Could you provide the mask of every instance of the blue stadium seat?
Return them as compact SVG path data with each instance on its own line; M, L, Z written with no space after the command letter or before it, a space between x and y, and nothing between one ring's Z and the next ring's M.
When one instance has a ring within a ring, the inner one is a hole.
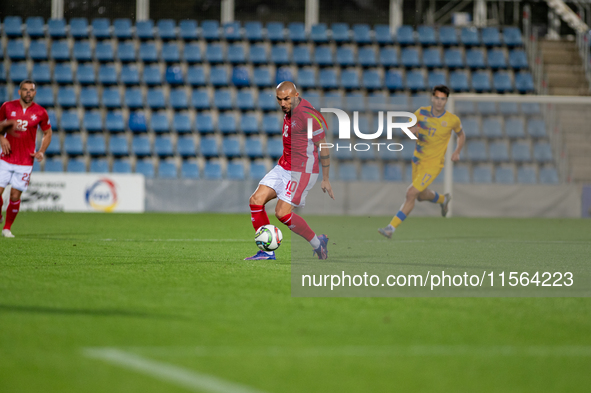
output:
M500 34L498 28L496 27L486 27L482 29L482 43L487 46L500 46L501 44Z
M155 176L155 169L153 163L150 159L145 159L147 160L138 160L136 163L135 173L143 174L146 178L154 178Z
M261 22L255 21L257 22L246 22L244 26L244 32L245 38L249 41L262 41L264 37L263 36L263 30Z
M196 125L197 131L203 134L209 133L213 133L215 131L213 119L211 115L205 114L203 114L196 117Z
M193 90L191 98L191 104L195 109L200 110L210 109L211 105L211 100L209 95L206 89L199 89L197 90Z
M453 26L442 26L439 30L439 41L442 45L447 46L458 46L458 38L456 28Z
M444 71L430 71L428 75L428 88L431 89L435 86L440 85L447 85L447 82L446 77Z
M541 168L539 172L539 175L540 183L545 184L557 184L559 183L559 179L558 174L555 168L551 167L547 168Z
M470 183L470 176L469 169L467 166L461 165L454 165L453 170L453 179L455 183L464 184Z
M117 58L123 63L136 62L136 53L134 44L131 42L123 42L118 44L117 51Z
M504 115L515 115L519 113L519 107L517 103L515 102L500 102L498 106L499 106L499 113L503 114Z
M113 20L113 35L117 38L121 40L128 39L132 39L132 27L131 20L126 18L121 18Z
M36 95L35 100L38 104L44 107L51 107L55 106L53 90L51 87L45 87L39 86L41 87L37 87L37 91ZM5 100L0 100L3 102Z
M212 64L216 64L223 63L224 61L224 52L222 46L219 44L208 44L206 48L205 56L205 60L210 63Z
M534 85L532 75L528 72L523 72L521 73L515 73L515 86L517 90L521 93L534 93Z
M135 135L132 140L132 153L138 157L144 157L152 155L152 150L150 140L147 135Z
M481 68L486 68L485 56L485 52L481 49L477 48L472 48L467 50L466 51L466 65L472 69Z
M320 24L312 25L310 33L310 40L312 41L316 44L323 44L328 42L328 40L327 27L325 23L318 23Z
M197 163L193 162L186 161L182 163L181 168L181 177L185 179L198 179L200 176L200 172Z
M267 38L272 42L280 42L285 41L285 35L284 24L280 22L268 22L267 25Z
M440 53L439 49L435 48L427 48L423 50L423 63L426 67L431 68L438 68L442 67L441 53Z
M84 159L80 158L71 158L68 160L67 167L67 172L78 173L82 173L86 172L86 163Z
M418 70L411 70L406 73L406 86L410 91L425 90L425 79L422 71Z
M241 153L240 140L236 137L226 137L223 139L222 146L223 154L229 158L233 158L241 156L242 152Z
M378 166L375 164L363 164L361 168L361 175L360 180L363 181L380 181L380 172Z
M218 127L219 131L225 134L237 133L237 124L235 116L231 113L225 113L219 115L218 120Z
M293 52L292 54L294 63L299 66L309 65L313 63L312 62L310 48L306 45L293 46Z
M80 131L80 120L78 114L76 110L70 110L68 111L63 111L60 120L60 124L62 129L67 132Z
M113 85L118 83L118 77L116 69L113 65L100 65L98 75L98 80L100 84L107 85Z
M165 108L167 103L165 98L163 89L159 88L152 88L148 90L147 97L147 105L152 109L161 109ZM143 100L140 101L137 97L134 89L131 91L135 94L130 99L133 104L128 101L128 93L131 89L126 89L126 101L128 106L132 108L137 108L143 106Z
M481 44L480 35L478 29L474 27L463 27L460 34L460 39L462 43L466 46L478 46Z
M26 53L24 44L23 40L9 40L7 46L7 54L8 58L14 61L17 60L24 60L26 57Z
M467 141L467 155L469 160L478 162L479 161L488 161L488 156L485 142L481 141Z
M183 57L186 62L190 64L200 63L202 62L202 58L200 46L197 44L192 43L188 43L184 45L183 53Z
M290 67L281 67L276 69L276 75L275 80L276 84L278 84L284 81L288 81L295 82L295 79Z
M218 157L219 153L218 143L216 138L212 136L208 137L202 137L200 145L200 154L207 158L212 157Z
M528 120L527 128L527 132L531 137L536 138L541 138L546 137L547 133L546 130L546 126L544 120L536 118L533 118Z
M466 118L462 118L462 127L465 134L467 138L472 138L479 137L481 136L480 125L478 119L474 117L464 117Z
M277 110L277 104L275 96L275 90L265 90L263 91L259 91L257 106L260 109L264 111L273 111Z
M531 153L530 145L526 142L514 142L511 147L512 157L514 161L519 162L528 162L532 160Z
M468 79L468 75L465 71L455 70L450 75L450 86L453 91L458 92L468 91L470 89L470 85Z
M174 179L178 177L177 169L175 163L170 161L160 161L158 168L158 177L161 178L170 179Z
M185 157L196 157L196 152L195 141L192 136L185 136L177 138L177 151L180 156Z
M281 138L271 138L267 140L267 149L266 151L267 155L274 159L278 158L279 157L283 154L283 143Z
M540 104L536 103L532 103L531 102L527 103L522 103L521 106L521 111L523 114L530 115L539 114L541 113L541 109Z
M366 70L363 72L362 83L364 89L371 90L381 90L383 85L381 76L377 70Z
M221 180L222 178L222 171L221 164L220 164L216 162L206 162L204 169L204 178L208 180Z
M509 154L506 142L499 141L495 141L497 142L492 142L489 146L490 157L492 161L497 162L504 162L509 161Z
M375 25L374 27L374 31L375 41L380 45L386 45L391 44L393 43L393 39L391 31L389 25Z
M485 137L490 138L502 138L503 136L502 127L499 119L495 118L487 118L483 120L483 133Z
M352 181L357 181L358 177L357 172L357 167L355 164L351 163L342 163L338 166L337 177L339 180L347 182Z
M493 69L503 69L507 67L507 63L504 51L501 49L492 49L488 51L488 65Z
M89 30L88 21L86 18L71 18L69 26L70 30L70 34L76 39L83 39L88 38L89 34L88 35Z
M518 183L527 184L533 184L537 183L536 174L536 172L534 168L530 167L519 167L517 173L517 181Z
M190 84L195 87L198 86L202 86L206 85L206 81L205 72L202 66L193 66L188 68L187 81Z
M493 115L497 114L497 107L495 102L486 101L482 101L477 103L477 108L479 113L483 115Z
M314 62L319 66L330 66L334 64L333 54L331 48L328 46L319 46L315 48L314 55Z
M63 163L62 159L58 158L51 158L46 160L45 165L45 172L63 172Z
M159 136L155 138L154 146L154 150L156 154L160 157L170 157L174 155L174 151L172 141L169 136Z
M156 112L152 114L150 121L150 129L156 133L168 133L171 127L169 121L168 116L164 113L160 113Z
M141 89L139 88L129 88L125 90L125 95L124 99L126 107L133 109L139 108L143 108L144 104L144 101ZM164 99L163 94L162 94L161 98ZM151 97L151 101L155 99ZM153 96L150 93L149 96ZM165 105L162 103L162 107Z
M257 181L261 179L266 175L267 171L266 167L264 164L260 163L256 163L252 162L250 166L250 170L249 175L250 179L257 180Z
M510 74L504 71L497 71L493 76L493 86L495 90L499 93L505 93L514 91L513 85Z
M525 132L523 120L520 118L505 118L505 131L506 135L510 138L525 138Z
M10 70L9 75L10 79L13 83L17 84L26 79L28 79L29 75L26 63L17 63L13 62L10 66Z
M216 66L211 68L210 73L210 81L212 85L217 87L224 86L228 86L229 82L229 78L227 70L225 66Z
M60 138L54 136L51 141L45 153L48 156L61 155ZM54 124L52 129L56 130L57 128Z
M152 20L143 20L141 21L137 21L135 28L136 37L141 40L149 40L154 39L154 24Z
M351 48L347 47L339 47L336 52L336 63L342 67L351 66L355 64L354 55L353 56L353 51Z
M56 64L54 68L54 81L60 84L73 84L73 72L70 64L65 63L63 64Z
M373 67L377 66L377 59L375 50L371 47L363 47L358 49L357 62L360 66L365 67Z
M152 43L147 43L145 42L140 44L139 51L139 58L142 62L146 63L157 62L159 58L156 46Z
M160 19L157 23L157 27L158 35L163 41L176 40L176 22L171 19ZM196 28L195 31L196 34Z
M188 109L188 99L187 94L184 88L179 88L170 91L169 98L170 104L173 109L178 110Z
M113 132L123 132L125 129L125 124L123 118L122 112L107 112L105 120L105 124L108 131Z
M90 168L89 172L92 173L105 173L109 172L109 167L107 159L103 158L98 158L100 159L91 159L90 162Z
M274 64L278 65L282 65L289 64L289 57L287 47L284 45L275 45L271 50L271 60Z
M31 75L33 80L39 84L50 83L51 81L51 76L49 64L45 63L34 63ZM39 89L36 98L37 102L39 99Z
M331 69L322 69L319 74L320 87L324 89L335 89L339 87L335 70Z
M353 27L353 40L356 44L360 45L371 44L371 32L369 24L355 24Z
M121 82L126 85L139 85L140 81L139 71L136 65L123 65L121 71Z
M128 156L129 152L128 143L126 137L122 135L112 135L109 140L109 151L112 155L120 157L121 156Z
M523 44L520 28L516 27L505 27L503 30L503 42L509 47L522 46Z
M64 150L68 156L74 156L83 155L84 151L82 139L80 134L71 134L65 136L64 141Z
M291 22L288 26L288 38L293 42L304 42L307 40L304 23L300 22Z
M102 100L102 105L108 108L121 108L121 96L118 87L112 87L103 89Z
M539 142L534 145L533 154L535 160L542 163L553 162L553 157L552 150L550 144L547 142Z
M145 113L142 111L132 111L129 115L129 119L128 124L131 131L135 133L143 133L147 132L147 121Z
M75 107L77 104L77 98L75 90L71 87L59 87L57 97L57 102L60 107L66 108Z
M268 61L268 56L267 51L265 45L261 44L251 45L249 52L249 61L256 65L259 64L266 64ZM293 52L295 52L296 47Z
M515 69L528 69L529 67L527 57L524 51L520 49L514 49L509 52L509 66Z
M495 170L495 181L496 183L507 184L514 184L515 180L515 174L513 168L505 167L497 167Z
M215 20L206 20L201 23L201 34L202 38L208 41L220 40L219 22Z
M242 118L240 124L243 133L248 134L254 134L259 132L259 127L258 120L256 116L251 114L246 114L242 116Z
M490 92L491 88L490 77L488 73L484 71L477 71L472 74L472 87L475 91L480 93L483 92Z
M323 104L326 107L337 108L341 108L343 105L343 96L341 92L337 90L338 91L332 91L325 93L324 97Z
M320 107L320 95L318 92L312 91L306 91L305 99L309 101L313 107L318 108Z
M253 137L251 138L247 138L245 144L245 154L250 158L259 158L263 157L263 149L261 139L257 137Z
M422 25L423 26L418 26L417 30L418 38L419 43L424 46L436 45L438 43L437 38L437 34L432 26Z
M233 99L231 91L227 89L222 90L216 90L214 94L214 106L219 110L230 110L234 107L233 103Z
M29 55L32 60L40 61L48 59L48 52L46 44L44 40L40 40L36 41L31 41L29 45Z
M332 36L332 40L338 43L345 43L350 41L350 31L348 23L333 23L331 26Z
M28 35L32 38L43 37L45 34L45 23L43 17L27 17L25 28Z
M355 90L360 88L359 73L355 70L342 70L340 77L340 86L347 90ZM322 81L324 70L320 72ZM321 84L324 88L324 85L321 81Z
M404 89L403 80L401 72L397 70L389 70L386 75L385 82L386 87L390 90L399 90Z
M7 76L6 69L3 62L1 60L0 62L0 82L6 82L7 80ZM0 47L0 53L2 53L2 51L1 44ZM0 86L1 87L5 89L6 89L6 86ZM26 66L25 68L25 73L26 71Z
M488 166L477 166L473 168L473 179L474 183L485 184L493 183L492 182L492 171L490 167Z
M107 143L105 140L105 136L100 134L95 134L93 135L89 135L86 139L86 150L88 154L94 157L97 156L103 156L107 154ZM92 161L91 163L91 167L92 169Z
M399 27L396 33L396 37L397 41L400 45L414 45L416 42L414 35L414 30L412 26L404 25Z
M113 165L112 172L115 173L122 173L124 174L131 173L131 165L128 159L116 159L113 161Z
M233 44L228 47L227 59L230 63L235 64L242 64L246 62L246 56L244 48L244 46L240 44Z
M300 69L298 72L298 79L297 77L298 86L305 89L314 88L317 86L316 73L314 69L306 68L308 69Z
M387 104L389 100L389 105L398 110L407 110L409 107L409 103L408 96L404 93L398 93L393 95L389 98L381 96L373 97L368 98L370 105L375 105L375 107L371 109L375 111L387 109L390 110L390 108Z
M421 66L421 62L418 50L415 48L403 48L401 52L401 62L403 66L408 68L419 67Z
M401 181L403 180L402 171L402 165L398 164L389 163L384 166L384 180L389 181Z
M247 67L243 66L237 66L239 67L234 67L232 71L232 84L237 87L245 87L250 86L250 77L249 72Z
M263 132L270 135L277 134L281 134L281 125L279 119L276 115L272 114L268 114L263 116L262 123L262 128Z
M98 111L85 111L83 119L83 125L84 129L88 132L99 132L103 131L103 121L101 113Z
M188 41L195 40L198 38L197 27L197 22L194 20L181 20L179 23L179 35L183 40Z
M162 75L160 69L158 65L149 65L144 67L143 72L142 79L145 84L149 86L162 85Z
M191 133L193 130L193 126L192 122L190 118L187 114L179 113L175 113L173 117L173 129L178 133Z
M5 34L9 37L22 37L23 31L23 22L21 16L7 16L4 20L4 30Z
M73 47L73 58L79 62L88 62L92 61L92 52L89 41L75 41Z
M114 53L113 48L110 42L105 41L103 42L97 42L95 49L95 59L100 62L114 62Z

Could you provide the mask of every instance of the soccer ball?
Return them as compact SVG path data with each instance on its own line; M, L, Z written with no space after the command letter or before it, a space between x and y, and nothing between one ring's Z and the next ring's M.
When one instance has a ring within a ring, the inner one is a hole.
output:
M255 235L255 241L257 245L261 250L266 251L273 251L277 249L280 245L282 240L282 233L278 228L273 225L264 225L258 229Z

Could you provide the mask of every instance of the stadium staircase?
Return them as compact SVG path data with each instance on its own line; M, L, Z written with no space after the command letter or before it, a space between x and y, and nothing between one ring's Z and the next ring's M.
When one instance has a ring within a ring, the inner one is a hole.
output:
M581 59L578 50L574 41L562 40L541 40L540 45L544 67L547 76L548 86L548 93L551 95L589 95L589 86L584 73L581 63Z
M583 111L578 108L566 107L560 109L559 116L559 121L563 127L564 133L564 144L566 151L566 156L569 157L569 174L570 180L579 183L587 183L591 182L591 135L589 132L589 125L591 122L591 113Z

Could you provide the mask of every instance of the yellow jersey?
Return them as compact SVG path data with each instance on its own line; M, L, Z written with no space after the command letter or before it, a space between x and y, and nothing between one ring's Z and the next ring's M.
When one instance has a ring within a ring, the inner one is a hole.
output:
M426 107L421 107L413 113L417 116L417 125L419 128L416 145L412 161L416 164L420 163L423 165L438 165L443 166L446 151L452 131L459 133L462 129L461 122L458 116L446 111L441 115L437 117L432 114L430 105Z

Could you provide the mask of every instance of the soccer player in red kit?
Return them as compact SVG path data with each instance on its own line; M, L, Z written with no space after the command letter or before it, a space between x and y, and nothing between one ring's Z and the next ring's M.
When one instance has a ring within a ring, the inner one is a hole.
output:
M304 206L306 194L314 185L319 175L319 167L322 166L323 174L321 185L322 190L334 199L333 193L329 180L330 155L318 155L318 145L325 142L324 129L318 119L319 114L306 99L300 98L296 87L292 82L284 81L276 87L276 98L284 113L283 134L283 154L278 163L260 182L258 187L250 199L251 220L255 231L262 226L269 224L269 220L264 205L272 199L279 198L274 212L276 217L291 230L306 239L311 245L319 259L326 259L328 238L325 234L317 236L302 217L292 212L293 208ZM244 260L276 260L274 252L259 251L257 254ZM312 119L313 128L312 139L308 139L308 119Z
M0 207L3 203L1 195L9 183L12 187L6 215L6 221L2 231L2 237L13 238L11 227L19 211L21 194L28 188L34 160L43 161L44 153L50 144L52 132L47 112L44 108L33 102L36 94L36 84L31 80L25 80L19 84L19 99L4 103L0 108ZM40 125L44 135L39 151L35 151L37 129Z

